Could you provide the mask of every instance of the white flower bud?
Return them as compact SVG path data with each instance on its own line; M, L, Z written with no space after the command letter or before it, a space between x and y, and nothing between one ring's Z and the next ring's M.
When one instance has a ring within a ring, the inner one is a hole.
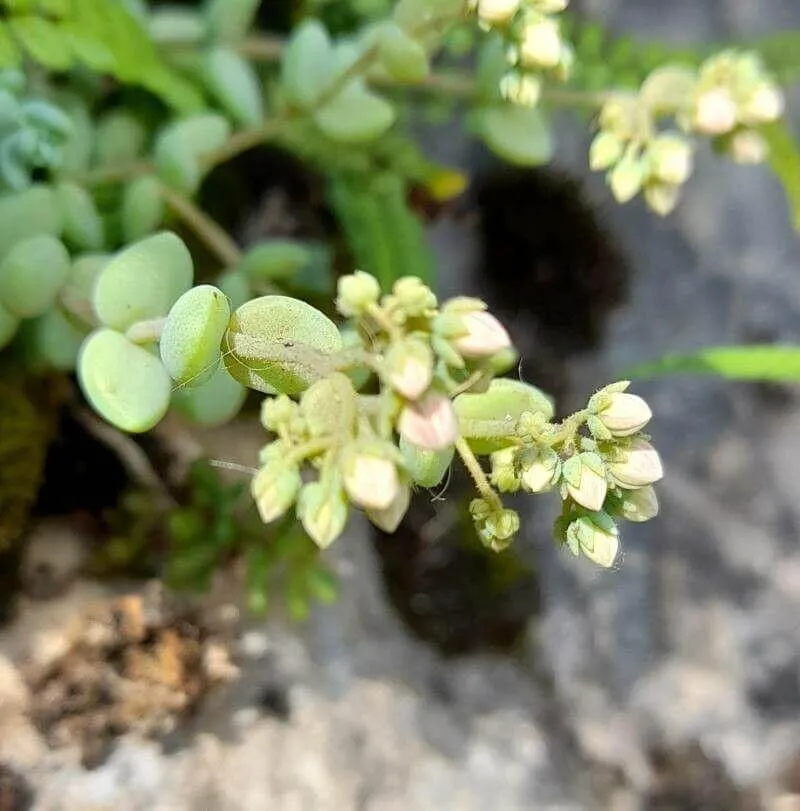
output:
M646 203L654 212L661 216L666 216L674 210L680 198L680 186L662 182L650 182L645 185L643 194Z
M520 106L535 107L538 103L541 95L542 83L540 79L531 75L511 72L502 77L499 87L502 97L511 102Z
M618 553L619 545L618 532L612 521L607 515L602 513L591 517L585 516L578 518L570 524L567 530L567 538L571 546L578 548L582 551L584 555L598 565L608 569L613 565Z
M399 484L396 466L391 460L365 452L356 452L344 463L343 476L344 486L351 500L356 504L366 509L385 510L394 500L398 492Z
M454 444L459 432L458 421L451 400L441 393L431 392L422 401L407 404L402 411L398 420L398 432L408 442L426 450L445 450Z
M558 456L553 450L541 450L529 459L523 458L520 476L523 488L528 491L534 493L544 492L550 489L554 484L559 472Z
M624 495L620 508L621 515L627 520L635 522L643 522L655 517L660 512L657 497L653 486L646 486L636 490L627 491Z
M293 502L302 484L299 471L293 467L287 467L278 463L264 467L254 477L251 484L251 492L263 522L269 523L277 519L287 511Z
M736 104L729 90L724 87L716 87L701 93L695 101L693 123L694 129L703 134L714 136L724 134L731 131L735 127L737 120L737 111Z
M614 461L609 464L609 469L613 478L621 488L634 489L652 484L660 480L663 476L663 469L659 454L652 445L643 439L637 438L632 441L630 447L622 452L620 461Z
M651 174L663 182L674 185L680 185L688 179L692 171L693 165L693 155L690 143L681 136L667 134L656 137L648 149Z
M608 405L599 412L597 416L605 426L613 435L621 437L634 434L642 430L652 418L652 411L644 399L636 395L623 392L616 392L609 395Z
M740 130L732 135L728 147L728 154L735 163L747 165L761 164L767 157L769 150L768 144L760 134L751 130Z
M297 513L305 530L320 548L326 548L341 534L347 521L348 511L347 500L337 482L327 482L319 481L308 484L302 489L298 502Z
M385 509L379 510L367 510L366 514L370 521L385 532L390 533L394 533L398 527L410 504L411 491L409 485L405 482L401 482L394 500Z
M589 161L590 169L594 171L603 171L608 169L614 165L622 156L624 149L624 141L611 132L601 131L596 135L591 144L589 155Z
M524 30L520 50L521 63L526 67L536 67L553 68L557 66L561 59L562 42L558 24L556 20L547 18L542 18L526 26Z
M371 275L362 271L357 271L352 274L341 277L338 282L336 306L340 313L345 316L356 316L364 314L370 306L377 302L380 295L380 287L378 281Z
M781 117L785 108L785 100L780 88L769 82L762 82L745 102L739 107L739 118L741 122L750 125L756 125L774 121Z
M388 380L393 389L407 399L416 400L428 389L432 381L433 369L433 354L429 346L421 340L411 338L395 344L389 350L386 357L386 366L388 370Z
M605 476L584 462L585 455L581 453L581 461L579 474L571 481L567 478L567 490L573 501L591 511L598 511L602 509L607 493L607 482Z
M507 23L511 20L518 10L522 0L478 0L477 6L479 19L483 22L490 25L502 25Z
M492 315L485 311L475 311L461 315L461 323L464 333L455 338L451 342L456 351L464 358L481 359L490 357L505 349L511 347L511 341L508 333L501 323Z

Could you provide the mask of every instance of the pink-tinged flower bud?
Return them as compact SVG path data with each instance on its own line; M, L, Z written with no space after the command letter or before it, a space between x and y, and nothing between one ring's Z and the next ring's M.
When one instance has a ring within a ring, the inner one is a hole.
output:
M733 134L728 145L728 154L735 163L746 165L753 165L762 163L768 156L769 148L765 139L757 132L750 130L742 130Z
M615 392L609 396L609 404L596 415L613 436L623 437L632 435L642 430L652 418L652 412L645 400L639 396L622 392Z
M567 540L575 552L580 551L596 564L605 568L609 568L613 565L618 553L619 545L618 531L611 518L602 512L594 516L585 516L578 518L570 524L567 530Z
M633 440L629 448L622 452L620 460L609 463L609 469L613 478L621 488L634 489L650 485L660 480L663 476L663 468L659 454L650 443L639 438Z
M386 356L386 365L388 372L388 380L393 389L402 396L410 400L417 400L431 385L433 373L433 355L429 346L420 340L408 339L391 347Z
M620 505L619 512L625 520L636 522L643 522L655 517L659 511L659 506L655 490L651 485L639 489L626 492Z
M384 510L395 500L399 487L396 465L388 459L366 453L357 452L352 454L343 467L343 476L344 486L352 502L366 509Z
M265 523L269 523L277 519L287 511L293 502L302 484L300 473L296 468L284 466L278 463L263 467L252 480L251 492L261 517Z
M708 135L721 135L731 131L735 127L737 120L737 111L736 104L729 90L723 87L717 87L704 92L696 99L694 112L693 125L698 132Z
M602 464L595 454L584 453L577 457L572 457L577 461L569 460L564 467L564 480L566 481L568 494L576 503L591 511L598 511L602 509L607 493L607 482L602 470Z
M479 359L490 357L505 349L511 348L511 341L508 333L501 323L490 313L483 311L474 311L466 313L461 316L461 325L465 332L454 338L451 342L456 351L464 358Z
M454 444L459 430L458 421L452 403L449 398L439 392L431 392L422 400L416 403L410 403L402 410L398 422L398 431L407 442L427 450L445 450Z

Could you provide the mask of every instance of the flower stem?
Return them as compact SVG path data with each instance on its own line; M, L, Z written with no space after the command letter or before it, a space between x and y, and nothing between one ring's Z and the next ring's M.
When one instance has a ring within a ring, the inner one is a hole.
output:
M458 453L464 465L472 478L479 493L493 511L498 511L502 509L502 503L499 497L490 484L477 458L463 437L459 437L456 441L455 446Z
M230 266L238 264L242 256L241 250L225 230L206 213L187 197L162 184L161 192L167 205L189 226L206 245L225 265Z

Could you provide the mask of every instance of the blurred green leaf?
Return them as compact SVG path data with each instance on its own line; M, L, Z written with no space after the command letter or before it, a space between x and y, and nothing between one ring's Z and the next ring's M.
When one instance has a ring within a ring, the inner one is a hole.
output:
M785 124L777 122L761 128L761 133L768 143L769 149L769 165L780 180L783 187L792 212L793 224L796 230L800 230L800 147Z
M787 381L800 381L800 346L754 345L748 346L712 347L687 354L666 356L656 361L638 366L627 372L626 376L632 378L651 378L671 374L711 375L740 380Z

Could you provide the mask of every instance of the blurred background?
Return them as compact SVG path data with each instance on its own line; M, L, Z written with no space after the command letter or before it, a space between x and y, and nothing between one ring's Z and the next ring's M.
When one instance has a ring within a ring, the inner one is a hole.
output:
M170 604L156 583L118 583L86 576L85 524L71 515L83 481L81 513L105 511L127 484L129 473L76 421L52 450L34 538L20 561L20 579L2 588L25 608L9 608L0 635L0 809L197 811L430 811L436 810L797 811L800 806L800 404L797 387L678 376L633 384L653 407L652 433L665 465L658 520L626 526L616 569L604 572L557 549L550 538L555 505L542 498L519 502L524 528L513 553L495 559L463 539L463 482L456 476L441 497L420 496L396 537L383 536L355 519L329 557L340 582L338 602L315 607L300 625L277 610L246 621L234 580L221 573L201 608ZM640 362L713 344L800 342L800 249L779 183L762 168L740 168L702 151L684 198L672 216L657 219L638 201L620 207L586 166L589 138L585 124L565 116L557 122L557 159L545 170L520 171L501 165L455 121L417 124L423 150L432 159L460 169L473 180L460 199L425 213L441 295L480 294L507 324L522 355L519 376L554 393L561 414L580 406L590 391ZM570 9L613 30L676 44L742 39L800 26L800 2L786 0L572 0ZM141 690L113 714L91 657L64 659L77 613L95 599L120 596L114 625L122 638L141 639L136 623L146 625L158 655L136 665L161 668L174 691ZM287 168L281 155L251 156L264 188L236 215L242 240L277 232L329 234L330 216L315 203L313 179ZM143 451L180 460L204 456L249 466L264 439L252 415L218 430L163 434ZM204 676L194 673L173 649L203 642ZM55 662L59 668L32 679L12 661ZM104 478L75 479L75 460ZM795 93L788 115L796 130L799 97Z

